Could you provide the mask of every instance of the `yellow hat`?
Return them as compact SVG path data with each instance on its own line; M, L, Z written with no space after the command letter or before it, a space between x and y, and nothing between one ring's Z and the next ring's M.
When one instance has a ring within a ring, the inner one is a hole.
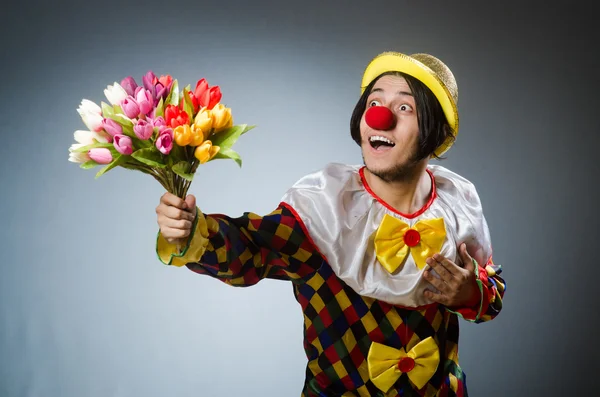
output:
M451 71L442 61L431 55L422 53L409 55L396 52L384 52L375 57L368 65L363 75L361 87L361 95L371 82L381 74L386 72L397 71L405 73L419 80L431 90L440 103L452 131L453 136L457 137L459 124L457 107L458 99L458 90L455 78ZM449 149L453 141L449 139L436 149L435 154L440 157Z

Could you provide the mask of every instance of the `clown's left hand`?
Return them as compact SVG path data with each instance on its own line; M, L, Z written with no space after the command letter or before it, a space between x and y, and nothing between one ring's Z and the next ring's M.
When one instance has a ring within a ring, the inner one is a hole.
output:
M423 274L425 279L440 292L433 292L432 290L426 289L424 293L425 297L430 299L447 307L461 308L472 307L478 304L480 297L480 291L476 281L475 266L474 262L466 250L466 246L463 242L459 249L459 253L464 267L458 265L439 254L434 254L432 258L428 258L426 262L440 277L438 278L431 274L428 268Z

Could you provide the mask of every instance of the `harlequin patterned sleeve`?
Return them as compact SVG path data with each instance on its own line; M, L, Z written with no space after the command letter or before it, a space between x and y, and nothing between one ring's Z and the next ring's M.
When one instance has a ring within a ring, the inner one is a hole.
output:
M220 215L204 215L199 208L187 245L179 252L175 246L166 242L159 231L157 238L157 254L163 264L177 266L185 266L197 273L211 276L233 286L250 286L266 278L299 281L311 274L320 266L323 260L310 241L290 210L284 206L279 207L265 217L252 213L246 213L236 218Z

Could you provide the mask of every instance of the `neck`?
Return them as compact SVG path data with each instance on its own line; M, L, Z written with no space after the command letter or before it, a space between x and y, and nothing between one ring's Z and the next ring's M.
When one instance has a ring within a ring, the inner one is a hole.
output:
M426 171L427 165L427 161L415 167L414 172L404 176L401 180L390 181L386 181L377 176L365 168L364 174L368 184L372 191L380 198L399 212L407 214L411 214L416 212L422 208L428 202L433 188L431 178Z

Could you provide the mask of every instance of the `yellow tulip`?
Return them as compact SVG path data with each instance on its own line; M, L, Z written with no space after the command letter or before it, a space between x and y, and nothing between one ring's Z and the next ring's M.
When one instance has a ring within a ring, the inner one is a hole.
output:
M199 146L205 141L205 137L204 132L201 128L197 127L195 123L194 125L191 126L191 141L190 145L193 146Z
M198 113L195 117L194 121L194 125L197 129L201 129L204 135L204 140L208 138L213 127L213 121L211 111L204 107Z
M214 128L215 132L219 132L233 126L233 121L231 111L231 109L226 107L221 103L219 103L211 111L213 123L212 127Z
M219 152L220 148L219 146L213 146L210 140L205 141L199 146L195 149L194 153L195 157L199 160L202 165L211 159Z
M188 124L184 124L176 127L173 132L174 134L174 139L176 143L180 146L184 146L188 145L192 142L192 138L193 138L191 129Z

